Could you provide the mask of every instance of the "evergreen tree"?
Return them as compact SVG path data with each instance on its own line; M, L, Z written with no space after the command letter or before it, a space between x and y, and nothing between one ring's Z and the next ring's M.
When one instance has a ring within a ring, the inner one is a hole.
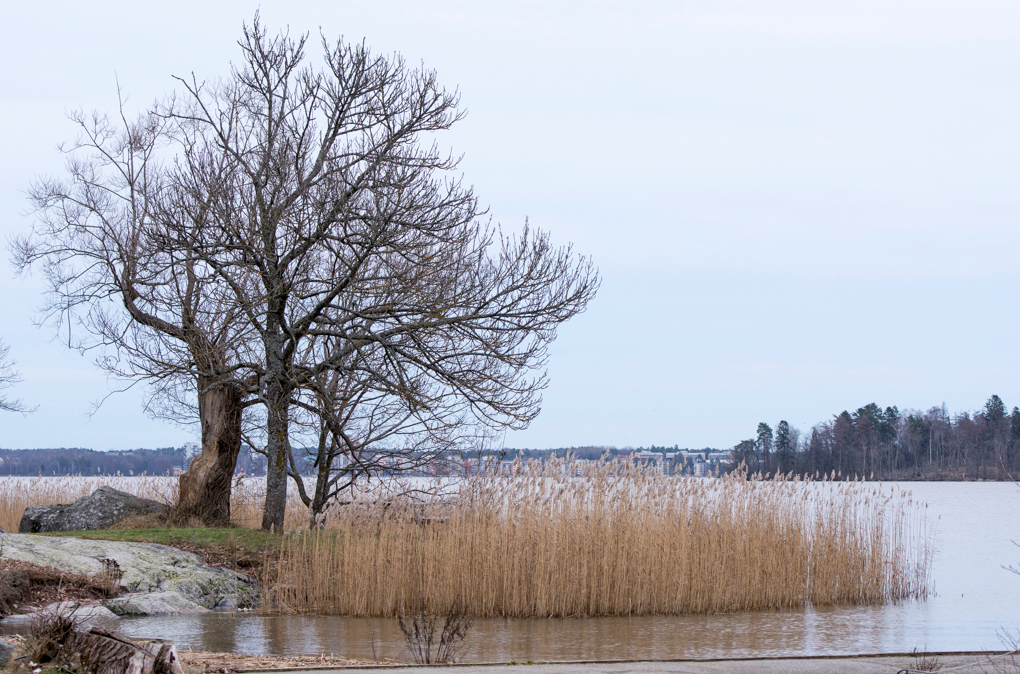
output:
M756 446L761 456L762 470L768 472L771 467L771 456L773 445L773 432L770 426L764 422L760 422L757 428L757 437Z

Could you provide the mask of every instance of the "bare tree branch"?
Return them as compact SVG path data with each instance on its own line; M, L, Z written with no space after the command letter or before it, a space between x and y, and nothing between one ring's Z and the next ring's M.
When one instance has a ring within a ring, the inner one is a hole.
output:
M22 381L20 375L14 368L16 363L8 358L10 348L0 339L0 392L12 387ZM0 393L0 411L16 412L26 414L33 412L37 408L29 408L20 398L10 398Z

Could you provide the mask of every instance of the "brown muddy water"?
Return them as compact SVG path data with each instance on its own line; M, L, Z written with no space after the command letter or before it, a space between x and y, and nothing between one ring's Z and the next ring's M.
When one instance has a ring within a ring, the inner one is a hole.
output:
M929 503L928 522L935 530L936 552L933 566L934 596L928 600L873 607L830 607L788 611L696 616L575 619L479 620L468 633L462 662L645 659L880 653L918 650L967 651L1002 649L1001 633L1020 629L1020 577L1003 567L1020 563L1020 550L1012 541L1020 541L1020 487L1006 483L905 483L899 486L912 491L915 499ZM174 639L183 649L281 655L317 655L323 653L358 659L407 659L407 653L396 620L310 616L266 617L248 614L205 614L120 620L120 629L128 635Z

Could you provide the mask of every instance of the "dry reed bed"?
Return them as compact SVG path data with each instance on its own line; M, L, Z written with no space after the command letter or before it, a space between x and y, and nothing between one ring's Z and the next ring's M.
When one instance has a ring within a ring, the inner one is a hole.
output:
M423 610L442 613L456 607L476 616L546 617L708 613L788 608L811 605L881 603L928 594L931 543L924 528L923 510L903 492L885 492L865 483L731 477L712 479L666 476L606 462L578 477L574 467L556 462L544 465L517 465L515 477L486 475L463 480L455 495L423 501L391 497L361 500L333 511L324 532L294 532L285 540L277 571L278 584L268 592L266 607L271 611L383 617Z

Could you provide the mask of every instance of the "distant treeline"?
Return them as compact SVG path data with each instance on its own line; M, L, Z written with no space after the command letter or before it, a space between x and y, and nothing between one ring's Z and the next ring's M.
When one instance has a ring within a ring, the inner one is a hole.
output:
M183 448L163 447L165 448L99 451L85 448L11 449L0 449L0 475L28 476L107 475L161 475L174 474L185 471L190 460ZM265 475L265 458L243 447L238 460L236 472L243 472L249 475Z
M0 449L0 475L43 475L47 476L86 475L139 475L144 473L150 475L161 475L176 472L183 469L187 461L184 450L180 448L167 447L155 449L143 449L108 451L98 451L84 448L34 449Z
M1020 477L1020 408L1014 407L1011 414L999 395L992 395L981 410L950 415L944 405L924 411L912 410L900 411L896 406L881 408L873 402L853 411L844 411L804 433L781 420L774 429L765 422L759 423L755 437L740 442L732 449L735 463L744 462L752 472L809 474L837 472L844 477L856 476L879 479L1008 479L1012 476Z

